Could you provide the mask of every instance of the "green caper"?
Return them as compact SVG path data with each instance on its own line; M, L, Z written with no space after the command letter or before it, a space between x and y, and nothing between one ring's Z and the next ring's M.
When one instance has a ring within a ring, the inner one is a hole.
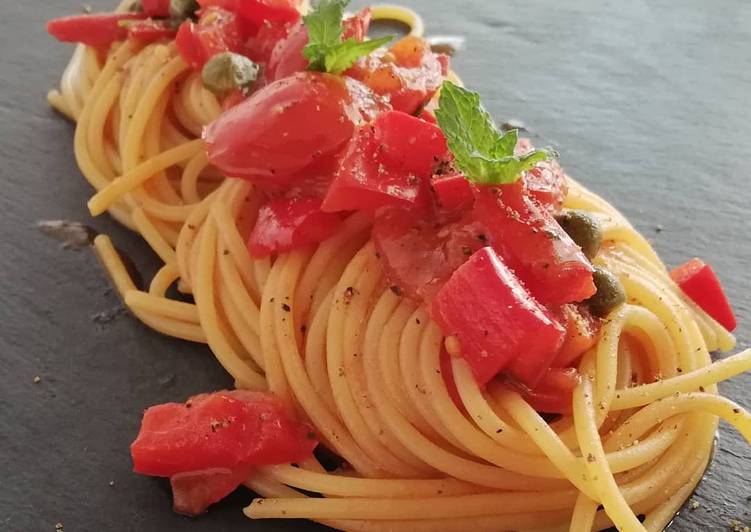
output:
M220 95L237 88L246 88L257 79L259 68L256 64L249 59L239 54L228 52L223 52L212 57L205 65L202 71L202 79L204 86L216 94Z
M195 13L200 7L197 0L170 0L170 16L174 21L181 20L193 17Z
M139 13L143 12L143 10L142 5L140 0L135 0L128 6L127 11L133 13Z
M555 218L564 230L581 249L587 258L592 259L596 256L601 246L603 239L603 233L602 228L598 220L592 215L584 211L576 210L567 210Z
M586 302L589 306L591 312L598 317L604 317L617 307L625 303L626 299L625 291L618 278L606 269L595 267L593 278L597 292L590 298Z

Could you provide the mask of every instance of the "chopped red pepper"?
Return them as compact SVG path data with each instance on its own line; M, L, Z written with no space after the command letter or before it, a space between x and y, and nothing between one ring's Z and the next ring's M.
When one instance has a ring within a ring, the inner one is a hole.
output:
M218 502L231 493L242 483L249 478L252 469L249 465L234 470L225 468L214 468L200 471L181 473L172 476L170 480L173 496L173 508L175 512L190 516L195 516L205 512L209 505Z
M515 184L496 187L476 187L474 217L488 229L491 244L524 283L529 290L538 300L547 305L556 306L571 302L582 301L592 296L596 290L593 280L593 267L581 250L562 229L548 210L525 194L522 181Z
M249 250L254 257L261 257L294 249L306 245L321 242L336 233L342 222L339 214L325 213L321 211L321 200L317 198L277 198L271 200L261 207L257 221L248 241Z
M503 261L489 246L478 251L463 265L458 268L434 298L431 308L431 315L445 334L456 336L461 346L461 354L468 362L479 384L484 385L504 369L511 368L513 376L531 388L535 387L549 367L563 340L565 332L548 310L537 302Z
M736 328L737 322L731 306L719 280L711 266L699 259L695 258L669 272L671 277L684 293L717 322L730 332Z
M187 21L183 22L177 33L176 40L177 49L183 58L193 69L200 70L207 61L217 54L228 51L237 53L241 52L245 41L235 13L218 7L210 7L203 10L197 23Z
M151 17L170 17L170 0L142 0L141 5L144 13Z
M474 197L469 182L463 174L457 172L447 175L435 176L431 184L439 208L450 214L452 213L465 212L471 208L474 202Z
M430 202L427 180L410 173L402 168L387 164L381 152L374 127L368 125L359 128L348 145L325 198L322 208L327 212L349 211L360 210L371 212L385 206L392 206L423 211L429 206Z
M106 47L116 41L127 39L128 31L123 22L144 19L148 16L143 13L101 13L70 16L55 19L47 22L47 30L50 35L63 42L80 43L96 47Z
M387 278L397 292L416 300L431 301L436 293L458 267L465 263L473 253L485 245L479 237L483 235L485 229L471 220L462 220L438 227L435 220L417 213L397 208L380 210L376 215L372 232L374 243L382 258Z
M309 429L306 425L295 422L287 416L280 401L273 394L235 390L198 395L183 403L171 403L155 406L146 410L138 437L130 447L135 472L151 476L170 477L177 474L219 468L234 470L241 466L268 465L301 461L310 456L317 442L311 438Z
M376 139L380 144L379 149L386 164L392 167L399 168L407 172L428 179L433 173L434 166L450 158L445 136L440 128L433 124L399 111L389 111L379 115L374 124Z

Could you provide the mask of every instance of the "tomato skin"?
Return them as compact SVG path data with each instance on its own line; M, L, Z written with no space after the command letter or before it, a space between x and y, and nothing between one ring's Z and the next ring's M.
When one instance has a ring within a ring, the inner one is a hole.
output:
M464 212L472 208L474 201L473 193L469 182L463 174L457 172L446 175L434 177L431 183L438 207L449 214L453 213Z
M389 98L393 109L413 114L430 100L437 91L446 75L447 59L433 53L425 40L417 37L407 36L394 44L389 51L378 51L358 60L347 73L370 87L375 93Z
M294 249L305 245L322 242L337 232L342 222L340 215L321 212L321 199L309 197L306 198L277 198L269 200L259 211L258 219L248 241L248 246L252 256L257 258Z
M95 47L106 47L119 40L124 40L128 35L128 30L119 24L123 21L132 21L146 19L147 15L143 13L101 13L97 14L76 15L58 18L47 22L47 32L53 37L63 42L74 43L80 43Z
M236 390L196 396L184 404L172 403L155 406L146 410L138 437L130 447L135 472L152 476L170 477L176 474L218 468L235 470L240 466L267 465L300 461L309 456L316 444L305 425L294 422L286 414L280 401L271 394Z
M142 0L141 5L144 13L150 17L170 17L170 0Z
M450 158L445 136L440 128L420 119L399 111L390 111L380 115L374 123L376 140L380 143L380 151L384 161L387 165L398 168L421 177L429 178L433 173L433 168L441 162Z
M462 356L468 362L479 385L483 386L500 372L510 366L514 367L514 376L533 388L548 368L550 361L562 343L565 331L555 320L550 311L537 302L491 247L485 247L472 255L467 262L458 268L437 294L431 305L431 315L445 335L455 335L460 343Z
M218 7L210 7L202 10L198 23L187 21L183 22L178 30L176 38L176 47L183 58L194 70L199 70L216 54L228 51L238 53L242 51L244 42L236 15L232 12Z
M672 279L680 288L683 292L710 316L731 333L737 326L737 320L721 284L712 267L697 258L695 258L669 272Z
M523 184L520 180L516 184L496 187L475 186L475 202L473 216L487 227L492 246L515 272L534 296L545 305L554 306L585 300L595 293L592 265L579 248L558 224L549 211L525 194Z
M165 22L148 19L129 25L127 29L129 36L142 42L150 43L165 39L171 39L176 35L176 31Z
M218 502L231 493L251 475L252 467L243 466L234 470L225 468L215 468L199 471L180 473L172 476L170 480L173 496L173 509L177 513L189 516L196 516L205 512L210 505Z
M357 125L368 121L382 106L355 81L316 72L304 72L277 81L257 91L244 101L224 113L203 131L210 161L221 171L228 176L245 178L258 184L277 185L290 184L305 178L302 171L316 162L339 151L352 136Z

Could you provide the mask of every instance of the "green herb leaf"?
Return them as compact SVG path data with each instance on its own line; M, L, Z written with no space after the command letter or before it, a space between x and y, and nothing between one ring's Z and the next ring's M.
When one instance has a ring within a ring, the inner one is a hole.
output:
M449 81L445 81L442 85L438 108L435 113L439 125L447 139L448 145L455 157L457 166L470 181L481 184L507 184L517 181L522 173L532 168L538 163L554 156L554 152L543 150L537 150L521 156L513 155L518 138L517 129L504 133L496 127L490 115L481 104L479 94L460 87Z
M309 42L303 50L303 54L310 62L308 69L336 74L340 73L348 69L360 57L368 54L392 40L392 36L361 42L351 39L342 42L343 28L342 24L344 8L349 4L349 0L320 0L313 11L303 19L309 33Z

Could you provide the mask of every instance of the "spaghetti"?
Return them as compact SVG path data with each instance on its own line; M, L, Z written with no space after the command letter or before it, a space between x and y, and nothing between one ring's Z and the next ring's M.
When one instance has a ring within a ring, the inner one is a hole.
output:
M548 423L520 395L502 386L479 387L462 357L450 359L463 409L454 403L440 374L439 356L445 338L424 307L390 291L370 237L370 219L353 214L329 240L269 258L254 258L248 253L243 230L253 225L264 195L246 181L224 177L210 166L200 134L222 111L221 103L177 52L174 43L141 44L127 39L103 56L91 47L78 45L62 77L60 90L49 92L49 103L76 122L75 155L82 173L96 190L88 205L93 215L108 212L125 226L139 233L164 263L145 291L135 286L108 236L95 239L96 252L131 312L149 327L176 338L206 344L241 389L272 391L315 428L324 445L350 464L351 471L327 472L315 458L298 465L267 466L253 474L245 484L262 496L244 510L250 519L306 518L346 531L573 530L663 530L700 480L711 454L718 418L728 421L751 442L751 414L717 394L716 383L751 369L751 350L712 363L709 352L734 348L733 336L682 294L647 241L610 205L570 178L565 207L588 211L602 223L606 245L593 262L615 273L625 288L629 301L606 319L598 343L582 357L578 370L584 377L574 392L573 413ZM415 34L422 34L422 20L410 11L391 6L373 9L374 18L392 18L408 23ZM190 304L166 297L172 285L195 300Z

